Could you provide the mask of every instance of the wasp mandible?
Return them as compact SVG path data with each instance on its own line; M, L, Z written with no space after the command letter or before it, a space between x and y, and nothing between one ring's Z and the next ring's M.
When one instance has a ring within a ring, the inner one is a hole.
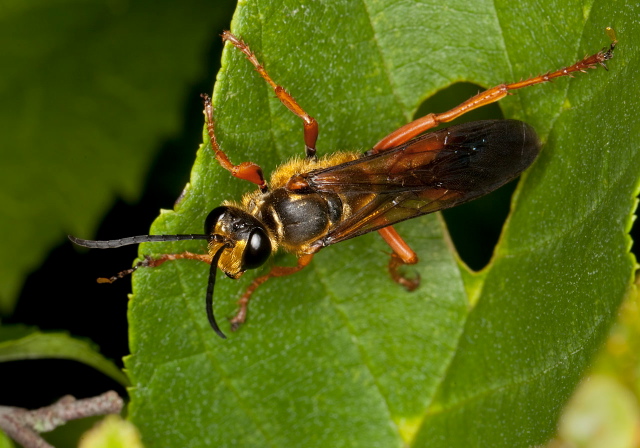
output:
M276 169L267 183L259 166L248 161L235 166L216 142L212 100L203 94L206 124L211 146L219 163L235 177L254 183L258 188L244 196L239 204L228 201L210 212L204 223L204 234L184 235L146 235L106 241L94 241L68 237L76 244L91 248L113 248L131 244L199 239L208 240L208 254L185 252L146 259L108 279L100 278L98 282L112 282L142 267L155 267L169 260L188 259L206 262L211 265L205 302L209 324L220 337L226 337L217 325L213 311L213 296L217 267L233 280L239 278L246 270L260 267L279 249L297 256L297 265L292 267L275 266L266 274L255 278L238 302L240 307L230 323L233 331L246 320L249 299L256 288L270 278L293 274L308 265L321 248L376 230L392 249L388 269L393 280L411 291L419 285L419 279L406 278L398 271L401 265L418 263L418 256L391 226L395 223L462 204L491 192L515 178L535 161L541 146L534 129L526 123L515 120L489 120L466 123L423 134L427 130L457 118L469 111L500 100L512 91L599 66L606 68L605 61L611 59L617 42L612 29L607 28L612 43L608 47L567 67L511 84L501 84L485 91L444 113L426 115L402 127L385 137L365 153L343 152L318 158L315 149L319 125L284 88L274 82L247 44L226 30L221 37L243 53L259 74L273 89L280 102L303 121L306 158L292 160Z

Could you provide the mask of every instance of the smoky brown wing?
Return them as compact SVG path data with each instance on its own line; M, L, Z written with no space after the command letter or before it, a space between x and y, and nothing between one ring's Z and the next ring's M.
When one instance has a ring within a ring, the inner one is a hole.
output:
M364 156L351 162L307 173L305 179L313 191L340 194L358 207L353 208L351 216L334 227L321 242L324 247L401 221L461 204L491 192L513 179L533 163L540 150L540 143L532 127L523 122L515 120L488 120L467 123L446 128L420 136L398 147L375 154Z

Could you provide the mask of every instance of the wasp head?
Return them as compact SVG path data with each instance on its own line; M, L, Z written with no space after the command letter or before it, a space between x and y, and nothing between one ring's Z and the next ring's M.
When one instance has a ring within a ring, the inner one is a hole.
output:
M213 295L217 270L218 266L228 277L237 278L248 269L256 268L264 264L271 254L273 246L264 225L257 219L248 213L238 208L230 206L220 206L211 211L205 222L205 234L171 235L144 235L113 240L100 241L86 240L70 236L69 239L76 244L84 247L105 249L146 242L161 242L201 239L209 241L209 253L211 257L211 265L207 290L205 299L207 316L210 324L214 331L223 338L226 337L220 330L216 322L213 311ZM140 267L150 267L157 266L170 259L182 258L201 259L196 255L187 253L161 257L157 259L148 258L136 264L133 268L122 272L110 279L98 279L101 283L114 281L133 272Z
M235 279L239 277L248 269L257 268L264 264L271 254L272 250L272 243L263 224L257 218L238 208L231 206L220 206L211 211L205 221L205 234L222 236L223 243L215 239L210 240L209 251L212 255L218 252L222 245L226 246L219 258L218 267L229 277Z

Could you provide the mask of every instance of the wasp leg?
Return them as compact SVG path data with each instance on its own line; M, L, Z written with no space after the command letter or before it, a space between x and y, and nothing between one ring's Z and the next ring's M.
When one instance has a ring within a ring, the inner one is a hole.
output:
M206 94L201 95L204 102L204 114L206 119L207 129L211 146L216 158L222 167L229 171L235 177L241 179L246 180L258 185L262 191L266 191L268 188L260 166L252 162L244 162L238 165L233 165L230 161L228 157L221 149L217 142L215 135L215 127L213 115L213 108L211 98Z
M185 252L178 254L166 254L162 255L158 258L145 257L145 259L139 262L131 268L120 272L117 274L109 278L98 278L97 283L112 283L134 272L141 267L157 267L167 261L182 259L189 259L211 263L211 256L207 254L197 254L189 252Z
M420 134L442 123L449 122L472 110L498 101L506 96L510 91L550 81L558 77L569 76L576 72L586 72L588 68L606 67L605 62L613 57L613 52L617 43L614 33L608 29L607 32L612 40L609 48L587 57L568 67L511 84L501 84L478 94L468 100L446 112L438 114L431 113L401 127L378 142L368 153L374 154L396 147L406 142ZM397 254L396 247L404 247L413 253L406 243L399 237L393 228L389 227L378 230L381 235L391 246ZM389 269L394 280L402 285L403 277L398 273L398 268L402 263L408 264L402 256L394 261L393 254ZM389 235L385 235L385 231L394 233L400 242L398 246L394 246L389 240Z
M608 32L612 40L608 49L604 49L597 53L586 57L572 65L561 69L511 84L501 84L478 94L468 100L446 112L438 114L431 113L403 126L385 137L374 146L370 153L377 153L401 145L416 136L442 123L449 122L472 110L498 101L506 96L510 91L547 82L559 77L568 76L572 77L572 73L579 72L586 72L588 68L606 67L605 62L613 57L613 52L617 43L613 34Z
M233 331L237 330L239 326L246 321L248 305L252 294L258 287L272 277L280 277L289 275L298 272L309 264L313 258L313 254L307 254L298 258L296 266L287 267L283 266L274 266L268 274L258 277L253 281L239 300L238 302L239 308L235 316L230 320L232 332Z
M388 268L391 276L394 281L404 287L409 291L415 290L420 285L420 279L419 275L413 279L407 278L400 273L399 268L403 265L411 265L415 264L419 261L417 255L402 238L393 227L389 226L378 230L379 233L393 250L389 263Z
M228 31L224 31L222 35L223 40L229 42L242 52L253 65L262 78L272 87L279 100L293 113L303 121L304 129L304 138L306 149L306 158L314 158L316 153L316 143L318 135L318 124L316 120L303 110L293 97L281 86L275 83L250 49L243 41Z

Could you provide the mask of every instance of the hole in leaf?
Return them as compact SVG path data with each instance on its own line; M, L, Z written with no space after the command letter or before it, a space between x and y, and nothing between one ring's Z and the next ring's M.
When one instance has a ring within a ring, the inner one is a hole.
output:
M444 211L443 215L453 242L462 260L473 270L479 270L486 266L490 259L510 209L510 199L516 185L516 180L490 194L472 202ZM437 93L422 103L415 116L416 118L432 112L438 113L446 111L458 105L484 89L476 84L468 83L457 83ZM441 127L472 121L504 118L498 104L490 105L474 110Z

